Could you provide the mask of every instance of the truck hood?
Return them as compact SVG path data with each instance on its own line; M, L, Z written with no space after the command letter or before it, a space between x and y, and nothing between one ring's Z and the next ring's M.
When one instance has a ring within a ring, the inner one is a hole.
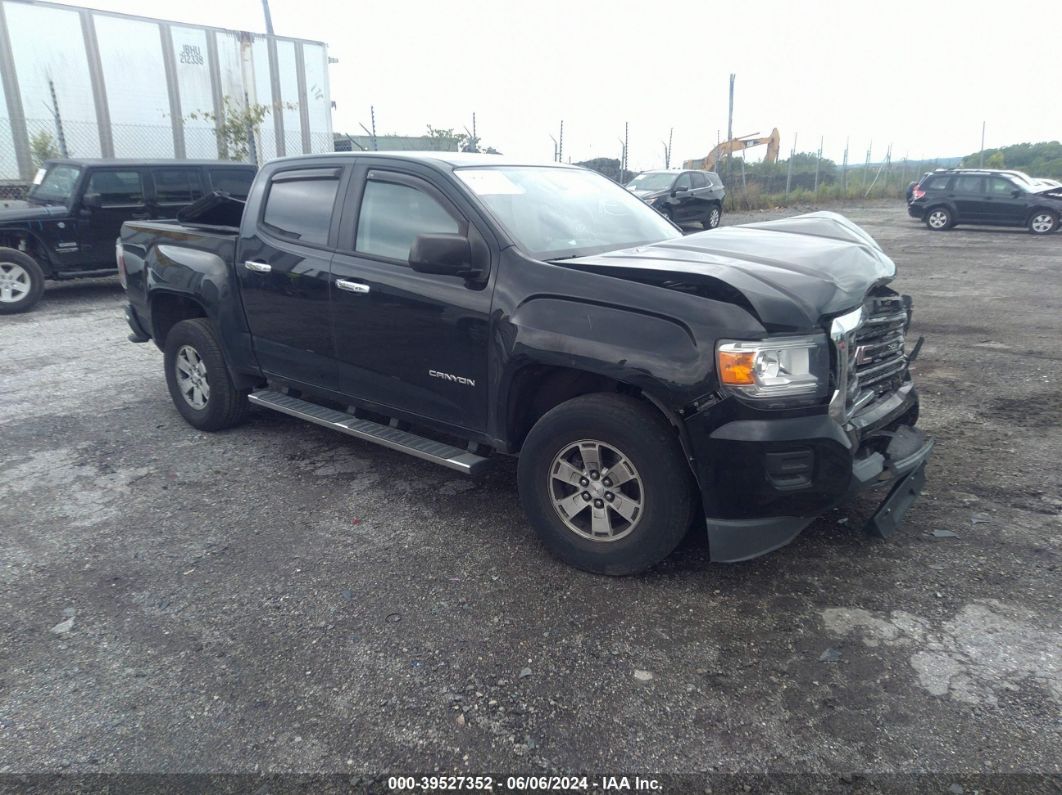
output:
M57 215L65 215L69 212L66 207L61 205L46 205L34 204L21 200L0 200L0 224L11 222L20 222L36 220L44 220Z
M769 331L800 331L822 326L826 318L860 306L870 288L893 280L896 266L869 234L848 219L834 212L817 212L784 219L720 228L649 245L557 262L564 266L690 291L702 291L715 298L744 304Z

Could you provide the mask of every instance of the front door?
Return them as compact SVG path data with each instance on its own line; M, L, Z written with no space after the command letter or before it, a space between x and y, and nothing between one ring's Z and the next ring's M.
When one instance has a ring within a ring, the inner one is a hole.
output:
M144 189L144 175L141 170L134 168L105 168L91 171L81 202L78 226L82 263L90 269L115 265L115 242L125 221L149 218Z
M352 182L349 218L354 228L343 230L340 239L346 243L333 259L332 321L340 390L345 394L385 409L391 407L451 426L481 431L486 425L488 333L490 291L485 284L469 284L462 278L413 272L407 259L415 236L426 233L461 233L483 242L478 229L430 177L389 167L361 166Z
M667 200L667 204L671 208L672 216L675 221L683 221L694 220L693 207L696 201L692 193L692 182L690 173L686 172L679 175L672 188L672 196Z
M306 385L334 389L335 383L332 361L332 341L328 305L333 233L333 213L342 177L342 168L287 168L273 173L261 203L248 206L247 211L257 214L253 235L241 238L236 266L243 304L259 364L267 374Z
M1024 225L1027 208L1026 193L1013 182L1005 177L992 176L986 178L987 187L984 212L986 222L1006 226L1017 226Z

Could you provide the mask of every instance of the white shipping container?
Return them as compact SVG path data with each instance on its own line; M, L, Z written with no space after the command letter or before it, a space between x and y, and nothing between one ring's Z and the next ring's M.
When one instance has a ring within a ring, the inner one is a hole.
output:
M268 113L253 141L258 163L283 154L332 151L331 99L328 85L326 44L105 12L35 0L0 0L0 180L28 180L42 157L214 158L228 154L216 135L214 117L224 114L225 102L261 104Z

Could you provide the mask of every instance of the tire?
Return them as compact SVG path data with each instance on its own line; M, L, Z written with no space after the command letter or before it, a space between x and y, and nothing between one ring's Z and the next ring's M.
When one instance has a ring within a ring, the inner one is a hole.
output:
M1037 235L1045 235L1054 232L1058 229L1059 221L1058 215L1052 211L1044 209L1038 209L1033 212L1030 217L1027 226L1030 232Z
M954 224L954 218L951 212L947 207L938 206L929 209L925 212L924 221L927 227L933 231L943 231L951 228Z
M9 248L0 248L0 314L14 314L27 311L36 305L43 295L45 278L43 271L33 258L18 250Z
M720 223L722 215L722 210L721 206L717 204L713 204L706 216L702 221L702 225L705 230L714 229L718 227Z
M573 567L600 574L624 575L642 572L667 557L677 546L689 528L696 503L692 477L673 428L654 408L632 397L601 393L576 397L556 407L541 417L527 436L518 461L518 480L521 502L537 534L552 554ZM623 472L623 482L611 482L608 473ZM592 469L595 453L601 470Z
M246 392L235 389L216 335L209 321L203 318L183 320L174 325L166 337L164 352L166 378L171 397L178 411L191 426L204 431L216 431L237 425L245 418L248 408Z

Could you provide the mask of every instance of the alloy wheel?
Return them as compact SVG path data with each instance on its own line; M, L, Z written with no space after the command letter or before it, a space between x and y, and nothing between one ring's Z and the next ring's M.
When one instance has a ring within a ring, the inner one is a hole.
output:
M1031 230L1039 234L1049 233L1054 227L1055 223L1054 217L1048 213L1040 213L1033 217L1030 223Z
M21 301L30 291L32 285L30 275L27 270L18 264L10 262L0 262L0 302L7 303L15 303Z
M207 371L202 359L196 349L189 345L184 345L178 350L174 364L178 388L185 401L194 409L201 410L205 408L209 399L210 391Z
M939 210L935 210L929 214L927 222L933 229L942 229L948 224L948 215L945 211Z
M597 542L611 542L626 537L637 527L645 508L645 494L640 474L625 454L614 446L593 439L585 439L567 445L557 453L549 469L547 486L553 507L567 528L581 537Z

